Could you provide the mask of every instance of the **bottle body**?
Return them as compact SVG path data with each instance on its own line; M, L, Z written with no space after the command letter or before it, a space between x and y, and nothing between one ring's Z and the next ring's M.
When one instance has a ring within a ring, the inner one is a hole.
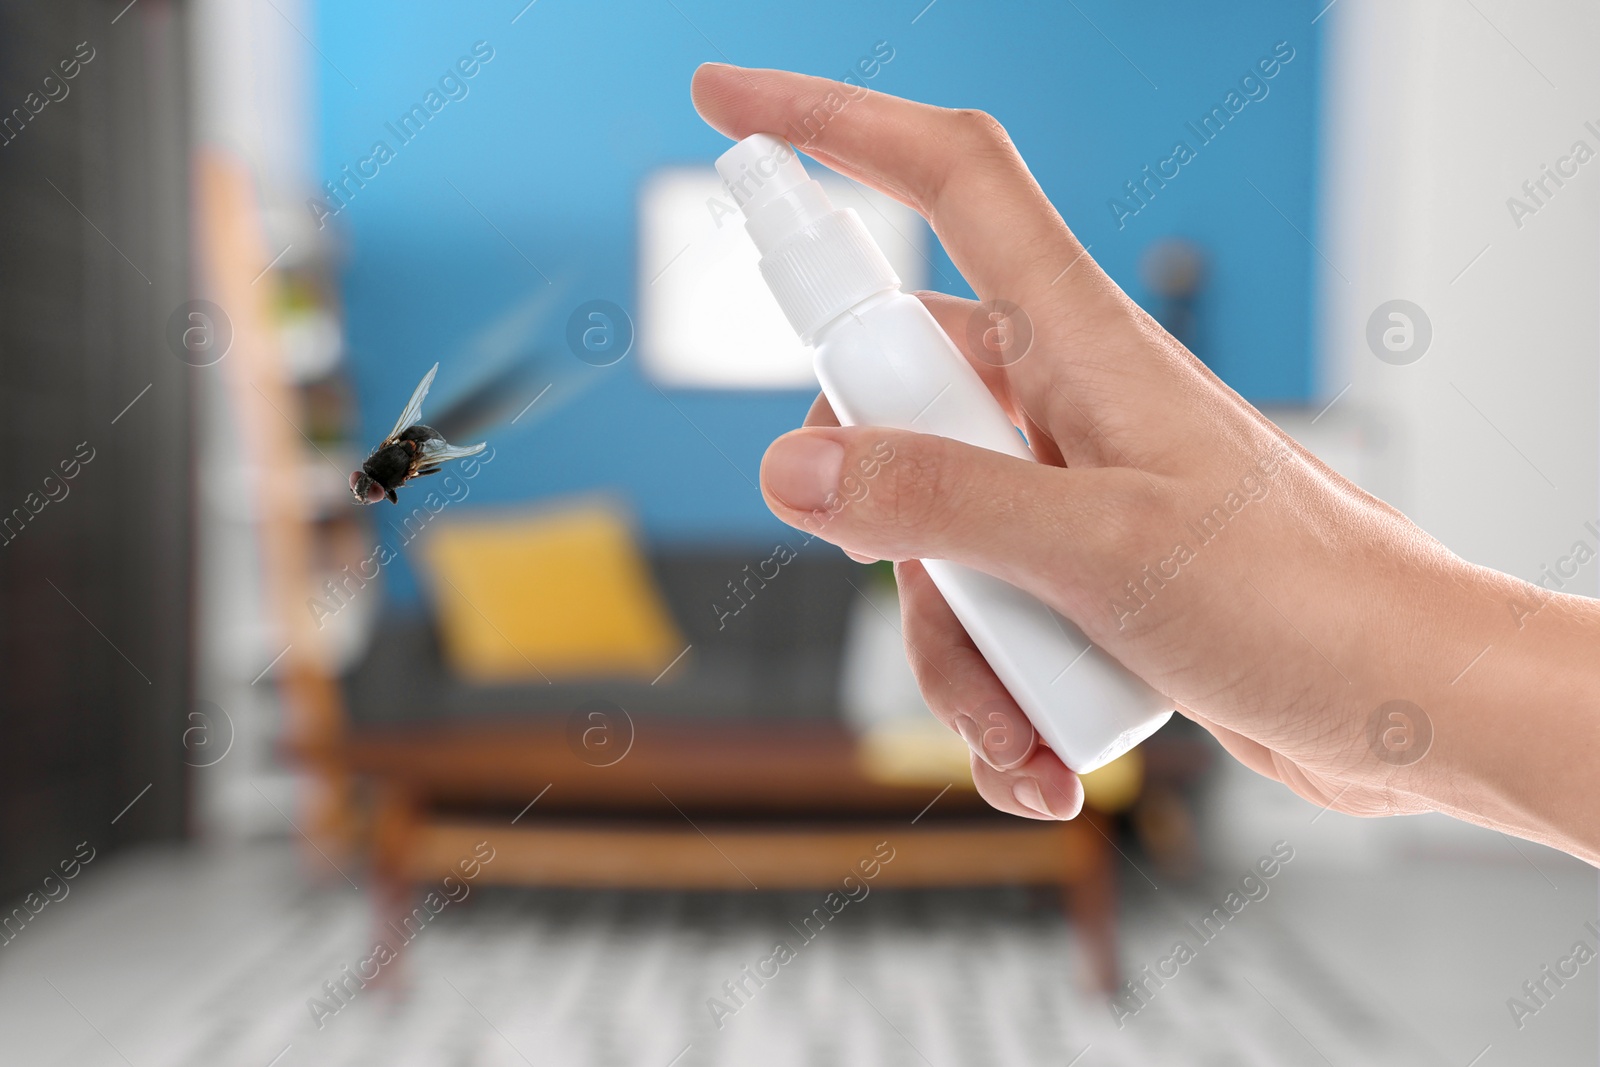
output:
M1071 769L1082 774L1110 762L1159 729L1172 714L1172 704L1086 638L1079 628L1034 597L991 575L944 560L925 560L927 571L970 637L1043 739ZM817 330L812 340L818 381L843 424L876 425L939 435L1030 461L1035 458L994 397L919 300L893 289L870 296Z
M761 255L759 270L800 340L813 347L819 381L842 423L874 425L935 434L1030 461L1034 458L1001 407L921 302L900 292L900 280L853 210L836 210L785 139L759 132L742 139L717 159L717 169L746 219L746 228ZM1076 626L1033 597L999 579L945 560L926 560L925 567L970 637L1042 738L1074 772L1088 772L1118 757L1159 728L1172 714L1171 704L1085 637Z

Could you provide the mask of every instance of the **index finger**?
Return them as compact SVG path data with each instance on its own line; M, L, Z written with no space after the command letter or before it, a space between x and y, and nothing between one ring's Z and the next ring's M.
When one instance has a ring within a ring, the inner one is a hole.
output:
M1060 278L1075 295L1092 296L1111 284L1093 269L1061 273L1085 251L1038 186L1000 124L983 112L935 107L825 79L785 71L747 69L721 64L703 64L695 73L691 91L697 110L710 125L736 140L758 132L781 135L829 167L884 192L921 213L933 227L954 262L982 299L1002 298L1028 307Z

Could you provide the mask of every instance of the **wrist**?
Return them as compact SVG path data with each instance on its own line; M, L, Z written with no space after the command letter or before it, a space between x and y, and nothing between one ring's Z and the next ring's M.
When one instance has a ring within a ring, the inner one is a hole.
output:
M1430 749L1417 763L1416 783L1437 810L1493 828L1543 842L1600 864L1600 788L1593 770L1600 762L1600 602L1550 591L1489 569L1463 564L1453 583L1457 595L1423 695L1432 733Z

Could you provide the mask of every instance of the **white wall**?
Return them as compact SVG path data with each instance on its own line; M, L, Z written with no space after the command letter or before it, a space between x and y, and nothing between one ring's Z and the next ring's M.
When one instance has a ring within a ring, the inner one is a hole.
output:
M1332 466L1390 502L1467 559L1534 581L1581 543L1596 549L1600 524L1600 131L1600 74L1600 6L1589 0L1336 0L1319 21L1326 35L1319 229L1321 400L1308 411L1269 413ZM1439 816L1368 821L1327 813L1234 766L1218 782L1212 854L1246 856L1263 841L1283 837L1306 844L1307 861L1381 869L1420 853L1466 855L1513 864L1561 862L1543 849ZM1378 306L1397 297L1419 305L1431 321L1434 339L1420 361L1394 366L1377 358L1367 342L1367 321ZM1597 155L1518 228L1505 203L1581 138ZM1591 561L1566 582L1565 590L1590 595L1600 592L1600 563Z
M1339 0L1322 19L1328 42L1319 244L1331 265L1321 272L1323 402L1352 385L1333 410L1373 428L1378 456L1368 485L1466 558L1534 580L1582 540L1596 544L1585 525L1600 518L1600 61L1600 9L1590 0ZM1365 339L1367 319L1378 305L1395 297L1411 300L1431 318L1434 341L1420 362L1394 367L1375 358ZM1517 228L1506 202L1581 139L1598 154ZM1591 595L1600 590L1596 563L1589 563L1566 588Z

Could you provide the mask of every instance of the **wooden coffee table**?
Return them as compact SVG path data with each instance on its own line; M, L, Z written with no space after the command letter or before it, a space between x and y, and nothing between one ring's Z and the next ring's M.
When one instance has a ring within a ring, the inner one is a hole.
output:
M408 910L414 893L444 878L485 839L495 848L495 859L481 868L480 881L523 885L713 890L832 889L883 841L894 849L894 861L883 865L873 883L881 887L955 887L1029 885L1055 887L1084 939L1089 982L1110 992L1117 984L1114 870L1106 822L1093 811L1068 823L1027 821L992 811L966 781L920 786L876 782L861 769L854 738L837 723L645 722L622 757L607 766L570 739L568 725L560 720L357 727L329 756L371 788L371 856L385 908Z

